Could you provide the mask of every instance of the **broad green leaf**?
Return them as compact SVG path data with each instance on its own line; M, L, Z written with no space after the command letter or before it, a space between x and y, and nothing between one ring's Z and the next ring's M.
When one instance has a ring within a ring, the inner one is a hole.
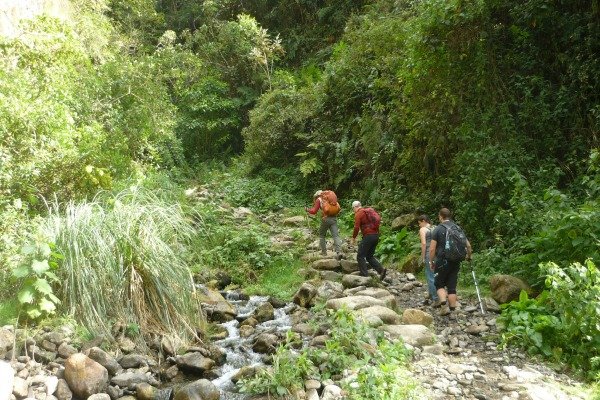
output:
M56 308L55 304L51 301L45 298L42 298L39 303L39 309L48 313L52 313L54 312Z
M47 260L40 261L36 260L34 260L31 265L32 269L36 274L40 275L49 270L51 268L50 267Z
M59 304L61 303L60 299L53 294L54 293L49 293L48 296L52 302L53 301L55 304Z
M28 267L25 265L20 265L20 266L14 269L13 268L12 274L14 277L19 278L23 278L29 275L30 271Z
M48 294L52 293L52 289L47 280L43 279L44 278L40 278L35 281L34 286L37 291L44 294Z
M39 318L42 314L39 310L35 308L32 308L27 311L27 314L30 318L35 319Z
M21 304L32 303L34 299L34 295L32 290L30 289L32 288L26 288L22 290L21 290L18 295L18 299Z
M57 276L52 272L50 271L46 271L45 274L46 277L50 278L51 281L55 282L59 280Z

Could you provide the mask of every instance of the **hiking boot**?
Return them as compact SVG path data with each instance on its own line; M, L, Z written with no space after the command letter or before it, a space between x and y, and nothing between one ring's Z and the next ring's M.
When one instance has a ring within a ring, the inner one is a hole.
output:
M446 316L451 314L451 311L448 306L445 306L441 308L438 313L439 316Z
M387 272L387 270L385 267L380 275L380 280L383 281L386 276Z

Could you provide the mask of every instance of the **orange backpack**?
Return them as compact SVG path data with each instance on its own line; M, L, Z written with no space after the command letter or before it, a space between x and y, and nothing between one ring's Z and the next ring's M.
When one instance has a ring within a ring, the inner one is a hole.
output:
M337 216L339 213L341 208L337 200L337 196L332 190L326 190L321 193L320 199L321 201L321 206L323 217L324 218L332 216Z

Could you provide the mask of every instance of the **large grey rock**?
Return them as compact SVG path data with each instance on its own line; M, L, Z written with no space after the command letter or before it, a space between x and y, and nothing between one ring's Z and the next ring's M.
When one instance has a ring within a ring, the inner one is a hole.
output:
M372 297L376 298L381 299L385 298L391 295L391 294L388 290L380 288L366 288L355 293L355 295L369 296Z
M265 302L257 307L254 313L254 316L259 323L265 322L274 319L274 307L269 302Z
M43 338L48 341L53 343L58 346L59 345L65 340L65 333L58 330L57 330L46 333Z
M350 310L357 310L368 307L373 306L385 306L385 302L379 299L367 296L351 296L342 298L331 299L326 302L326 307L331 309L338 310L342 308L346 308Z
M58 348L58 354L61 358L66 359L70 357L72 355L77 353L79 351L74 347L72 346L67 343L61 343Z
M202 373L211 369L215 365L215 361L211 359L204 356L198 352L192 352L186 354L175 357L175 361L180 369L188 370L196 372Z
M298 305L302 307L308 308L311 306L314 299L317 293L317 289L310 283L304 282L300 287L296 293L293 298L293 302Z
M54 394L58 400L71 400L73 396L73 394L69 387L67 382L63 379L59 379L56 392Z
M263 333L258 335L255 340L252 347L255 352L271 354L275 352L278 342L278 338L276 335L268 333Z
M333 282L328 280L324 281L318 289L317 292L318 297L324 299L337 298L342 296L344 288L342 284L338 282Z
M119 363L122 367L126 369L131 368L136 368L148 365L148 361L147 361L146 357L140 354L127 354L122 357L119 361Z
M116 374L122 369L119 363L110 355L99 347L93 347L88 350L88 357L97 362L101 365L105 367L111 376Z
M108 386L109 378L107 369L102 365L81 353L77 353L68 358L65 363L64 377L74 395L80 398L87 398L93 394L104 392Z
M194 382L177 391L175 395L174 400L219 400L220 396L219 389L211 382L205 379L201 379Z
M392 222L391 227L393 231L397 230L401 230L402 228L407 227L414 223L416 221L416 217L415 214L410 213L412 214L404 214L395 218Z
M7 352L13 348L14 338L15 340L14 333L8 329L4 328L0 328L0 357L4 357Z
M142 373L136 372L124 372L126 373L121 373L115 376L111 379L111 383L120 387L121 388L126 388L135 389L139 383L148 383L151 378L147 375Z
M28 393L28 388L29 386L26 380L19 377L14 377L12 388L12 394L14 394L17 398L21 399L27 397Z
M341 273L334 271L329 271L323 270L325 271L318 271L318 275L320 276L321 280L328 281L337 282L341 282L342 279L344 275Z
M342 279L342 283L345 288L353 288L361 286L368 286L372 283L372 278L369 276L364 277L359 275L354 275L346 274Z
M318 270L335 270L340 267L340 263L338 260L334 259L321 259L313 262L311 265L312 268Z
M323 390L323 392L321 396L321 400L331 400L340 399L343 397L341 388L335 385L327 385Z
M378 305L374 306L371 306L357 310L358 315L365 317L378 317L382 321L387 324L395 325L400 323L401 319L399 315L394 311L384 306Z
M435 338L433 332L423 325L384 325L378 329L380 329L388 333L392 339L402 339L404 342L413 346L422 346L434 344Z
M354 260L348 260L344 259L340 261L340 263L342 270L346 273L351 273L359 270L359 268L358 261Z
M199 294L199 298L210 321L219 322L227 322L233 320L237 314L232 306L219 292L207 287L202 286L198 288Z
M0 400L9 400L11 395L14 383L14 376L15 372L9 363L0 360L0 382L3 384L0 384Z
M231 378L232 383L237 383L238 381L242 379L249 378L255 375L257 371L257 367L251 366L244 366L237 371Z
M433 323L433 317L432 315L421 310L415 309L407 309L403 312L402 319L402 323L408 325L416 324L420 325L429 326Z
M508 303L513 300L517 300L522 290L526 291L528 294L532 291L527 284L520 279L509 275L495 275L490 278L490 285L492 298L500 304Z

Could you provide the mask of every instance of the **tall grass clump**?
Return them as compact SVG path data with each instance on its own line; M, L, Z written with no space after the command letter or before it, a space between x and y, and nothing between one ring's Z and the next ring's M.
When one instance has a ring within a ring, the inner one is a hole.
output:
M193 280L184 259L186 248L194 233L191 221L187 219L179 204L172 204L145 190L126 190L102 200L68 204L63 208L52 205L47 222L47 226L59 252L65 256L59 272L64 283L59 294L65 311L71 314L94 334L110 334L112 325L117 322L137 325L144 334L164 334L173 335L184 341L195 335L202 321L198 303L195 298Z

